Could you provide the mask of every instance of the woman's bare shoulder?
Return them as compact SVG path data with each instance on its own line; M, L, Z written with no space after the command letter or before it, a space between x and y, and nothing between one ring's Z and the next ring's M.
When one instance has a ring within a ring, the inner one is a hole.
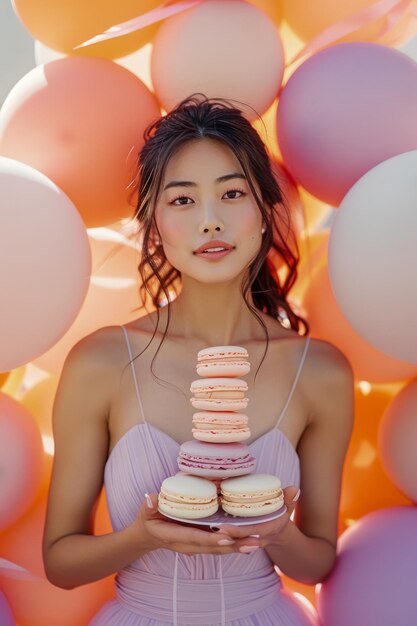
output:
M354 375L352 366L348 358L337 346L323 339L311 338L309 350L309 357L306 361L307 377L307 389L312 409L312 415L322 415L333 409L337 402L351 402L354 382Z

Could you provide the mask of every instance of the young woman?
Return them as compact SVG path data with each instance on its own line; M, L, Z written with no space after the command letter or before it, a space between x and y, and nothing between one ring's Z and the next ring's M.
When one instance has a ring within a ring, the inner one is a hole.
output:
M116 599L107 602L90 623L95 626L166 626L170 624L248 626L301 626L314 623L282 587L274 566L296 580L312 584L322 581L334 566L342 466L351 431L353 411L353 379L351 366L339 349L322 340L309 340L307 323L293 311L286 297L297 276L298 251L283 196L273 175L265 146L254 128L230 102L194 94L148 128L139 158L138 221L142 250L140 266L143 299L150 294L156 310L122 327L103 327L76 343L65 361L54 405L55 456L43 545L45 568L49 580L60 588L71 589L116 573ZM217 345L239 345L247 348L253 370L247 375L251 434L248 444L257 461L256 472L279 475L285 491L287 514L267 523L204 529L167 520L157 513L157 495L163 479L178 472L177 459L180 443L191 439L190 383L196 379L196 360L199 349ZM93 536L93 519L103 482L114 533ZM210 248L226 248L228 253L210 252ZM281 266L279 277L270 258Z

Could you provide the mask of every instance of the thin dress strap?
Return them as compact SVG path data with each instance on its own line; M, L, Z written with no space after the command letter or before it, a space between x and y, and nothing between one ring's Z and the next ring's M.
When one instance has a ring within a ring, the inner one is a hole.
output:
M300 376L305 359L310 341L310 336L308 336L305 342L305 344L301 359L298 368L296 375L291 388L285 404L279 416L275 427L277 428L282 419L289 404L291 400L292 396L294 392Z
M143 406L140 395L139 390L136 373L133 360L133 356L129 339L127 330L122 324L121 327L125 336L127 347L130 359L130 363L135 387L137 397L139 405L140 413L143 422L146 422L144 409Z

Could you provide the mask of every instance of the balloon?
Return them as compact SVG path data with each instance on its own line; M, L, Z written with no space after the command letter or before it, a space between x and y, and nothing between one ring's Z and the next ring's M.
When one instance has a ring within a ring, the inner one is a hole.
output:
M378 450L377 434L381 416L396 393L387 386L376 388L368 384L355 385L354 404L354 425L344 464L339 513L339 531L343 531L365 515L383 507L409 504L409 499L404 496L389 479L384 470Z
M84 225L78 213L66 195L50 180L40 172L20 162L0 156L0 284L2 288L2 302L0 322L0 370L6 371L26 363L48 349L67 331L78 313L86 294L91 268L91 256ZM45 146L41 143L41 153Z
M5 373L6 378L2 384L1 391L11 396L16 396L24 378L26 370L26 366L22 366L11 371Z
M374 512L364 517L351 527L339 538L337 562L333 571L322 585L318 595L317 603L320 619L325 626L392 626L396 624L403 626L415 626L417 611L417 597L415 589L415 583L417 576L417 507L393 507Z
M162 4L162 0L141 0L138 4L137 0L120 0L116 3L112 2L73 0L67 3L58 3L53 0L37 0L35 4L30 0L13 0L13 6L18 17L34 38L39 40L51 48L68 54L75 55L105 57L111 59L128 54L151 41L160 24L156 23L133 33L76 50L73 47L115 25L136 17L153 9Z
M151 61L151 76L156 96L164 109L168 111L193 92L201 92L210 97L230 98L239 101L232 103L242 110L246 117L251 120L266 111L276 97L283 77L284 61L282 44L276 27L266 15L250 4L233 0L212 0L164 21L154 39ZM256 112L248 108L244 105L252 106Z
M40 485L42 470L43 452L41 436L38 427L30 414L17 401L5 394L0 392L0 529L7 528L24 514L32 503Z
M304 212L296 184L283 164L271 158L271 168L275 178L277 181L281 190L286 206L289 208L292 227L297 237L299 236L304 227Z
M283 0L283 17L300 38L307 42L327 28L348 18L353 14L368 7L378 4L375 0L339 0L335 2L331 0L317 0L313 3L309 3L304 0ZM412 7L408 6L398 23L385 35L379 38L379 33L387 22L386 16L373 18L371 10L368 18L363 20L363 25L358 21L356 30L351 34L343 37L342 41L362 41L378 37L379 41L384 43L395 42L404 31L410 18Z
M114 597L114 574L103 579L68 590L53 585L46 579L42 556L42 539L45 520L46 500L41 500L17 523L0 536L0 554L5 558L27 569L40 579L24 581L7 578L1 579L3 587L19 626L64 626L87 625L105 601Z
M87 226L99 226L132 214L132 206L128 190L136 176L137 153L144 141L142 135L146 126L160 116L160 110L153 95L140 80L124 68L106 59L66 57L35 68L23 77L11 90L0 112L0 147L2 154L33 166L53 180L72 200Z
M379 430L379 445L382 462L386 471L392 480L408 497L417 503L417 457L416 453L417 447L417 380L413 380L394 398L382 417Z
M346 356L353 367L355 379L381 383L396 381L403 381L417 375L417 365L388 356L369 343L354 329L346 318L334 296L330 282L327 262L323 261L318 268L314 268L302 300L310 327L312 336L328 341L338 347ZM347 258L351 260L356 256L349 253ZM365 303L362 301L363 311L367 310ZM353 248L356 255L356 246L353 242ZM361 267L358 278L363 271Z
M110 229L102 228L98 229L90 229L88 233L92 254L93 271L89 289L83 306L78 316L69 330L53 347L35 360L37 366L51 373L58 375L63 365L66 356L73 345L82 338L100 328L106 326L125 324L138 318L147 313L145 309L139 310L141 302L139 296L140 279L137 268L139 263L139 254L136 244L125 236Z
M9 604L5 595L0 591L0 624L3 626L16 626L16 622L14 618Z
M35 501L45 497L48 493L52 470L54 450L54 445L52 427L52 414L53 404L58 383L57 377L53 376L49 376L30 386L20 398L21 405L26 408L33 417L41 433L44 451L44 460L43 464L44 468L40 486Z
M417 148L417 64L402 52L371 43L362 42L334 45L313 55L292 74L281 93L277 113L277 136L284 163L297 182L315 196L337 207L353 184L370 169L390 157Z
M417 151L412 151L389 159L366 173L352 188L344 199L333 221L329 244L329 276L336 299L343 313L357 332L378 349L395 358L417 364L417 335L414 331L417 308L417 196L416 174L417 162Z

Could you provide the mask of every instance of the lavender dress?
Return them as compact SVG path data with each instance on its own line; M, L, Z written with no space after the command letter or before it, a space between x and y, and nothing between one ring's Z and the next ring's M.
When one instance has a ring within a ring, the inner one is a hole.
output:
M151 551L118 572L115 579L116 598L106 602L90 622L88 626L202 626L312 626L318 623L313 616L282 589L280 579L264 549L260 548L251 555L237 554L220 555L200 554L189 556L164 549ZM180 445L168 435L145 420L134 364L130 363L142 420L130 428L116 444L107 460L104 473L104 484L108 508L114 532L120 530L132 523L144 499L145 492L158 492L163 479L178 472L177 459ZM257 458L257 473L270 473L280 477L283 487L291 485L300 486L299 457L290 441L277 427L290 401L300 375L309 343L308 336L292 388L275 427L250 444L251 453ZM133 358L127 330L123 327L130 359Z

